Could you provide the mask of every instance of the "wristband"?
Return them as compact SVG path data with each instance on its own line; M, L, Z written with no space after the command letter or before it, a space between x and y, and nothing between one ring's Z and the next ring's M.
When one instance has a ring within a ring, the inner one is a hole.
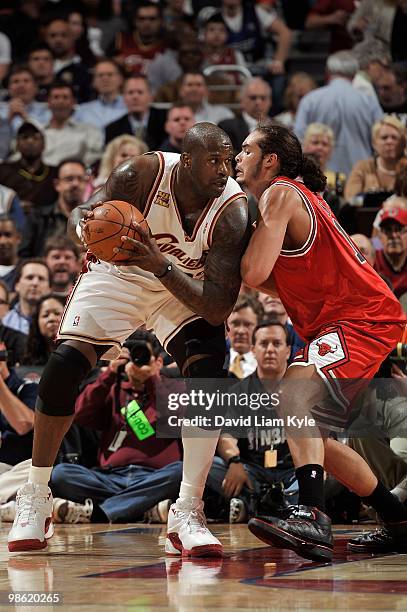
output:
M233 463L241 463L241 459L240 455L236 455L229 458L227 462L228 468Z
M76 226L75 230L77 235L80 240L82 240L82 232L81 221L79 221Z
M153 275L158 279L160 279L167 275L172 270L173 266L173 264L172 263L168 263L163 274L159 275L155 274Z

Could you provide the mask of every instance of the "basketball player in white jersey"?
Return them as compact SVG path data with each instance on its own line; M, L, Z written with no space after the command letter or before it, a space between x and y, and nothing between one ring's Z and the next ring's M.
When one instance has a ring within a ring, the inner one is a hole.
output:
M18 491L16 517L8 539L9 551L14 552L45 548L53 532L51 519L52 497L48 485L53 464L62 439L72 423L79 385L101 356L112 358L118 356L122 342L142 324L153 330L164 347L174 357L184 377L215 378L224 376L225 342L224 323L236 301L241 283L240 264L250 233L245 193L230 176L233 149L228 136L213 123L200 123L187 131L181 155L155 152L129 160L113 171L105 186L84 205L74 210L70 219L71 229L81 232L97 201L127 200L144 213L152 235L144 235L138 251L129 253L128 265L116 266L92 259L87 263L87 271L81 275L68 301L58 333L59 345L50 358L41 378L35 417L33 456L28 483ZM202 495L217 443L217 436L196 437L204 432L196 427L195 436L189 427L188 437L184 437L184 469L179 498L170 510L166 551L172 554L188 554L196 556L217 556L222 554L222 545L207 528L203 511Z

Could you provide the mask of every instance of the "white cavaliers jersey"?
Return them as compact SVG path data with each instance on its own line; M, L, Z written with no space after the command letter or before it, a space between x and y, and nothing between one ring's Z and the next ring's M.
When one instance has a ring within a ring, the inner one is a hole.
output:
M222 212L237 199L246 196L238 184L233 178L229 177L225 189L220 197L210 200L197 221L192 234L189 237L183 229L177 203L174 192L174 185L177 165L180 159L180 154L171 153L155 152L159 160L159 169L156 179L148 197L143 214L161 252L183 272L196 279L202 279L204 275L204 265L211 243L215 226ZM156 279L152 273L145 271L136 266L116 266L122 274L134 274L142 276L152 290L151 281L153 280L157 290L162 290L162 284Z

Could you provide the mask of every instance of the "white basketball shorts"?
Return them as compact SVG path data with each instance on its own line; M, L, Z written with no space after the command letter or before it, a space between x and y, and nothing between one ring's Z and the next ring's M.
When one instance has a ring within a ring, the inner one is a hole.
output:
M122 273L113 266L104 262L88 263L88 270L80 276L70 295L63 314L57 336L57 340L75 339L98 345L112 345L104 355L104 359L114 359L119 355L122 344L133 331L145 324L147 329L153 331L165 349L170 341L184 325L201 317L187 308L170 293L154 278Z

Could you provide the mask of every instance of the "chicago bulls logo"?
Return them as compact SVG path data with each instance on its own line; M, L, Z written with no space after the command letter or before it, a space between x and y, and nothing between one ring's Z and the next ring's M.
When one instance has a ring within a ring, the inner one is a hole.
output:
M334 347L325 342L317 341L316 344L318 347L318 354L321 356L325 356L330 353L335 353L339 347L335 345Z

